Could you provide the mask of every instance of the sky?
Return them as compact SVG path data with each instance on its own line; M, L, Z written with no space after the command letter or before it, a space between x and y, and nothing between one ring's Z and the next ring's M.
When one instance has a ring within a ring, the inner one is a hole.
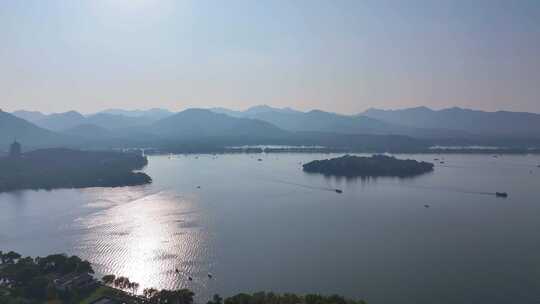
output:
M493 111L502 110L540 112L540 1L465 0L461 1L404 0L400 1L282 0L264 1L208 0L47 0L2 0L0 4L0 108L9 111L21 109L57 112L72 110L90 113L109 108L142 109L157 107L179 110L192 107L222 107L241 109L260 104L305 110L316 109L342 113L357 113L371 107L387 109L426 106L437 109L456 106Z

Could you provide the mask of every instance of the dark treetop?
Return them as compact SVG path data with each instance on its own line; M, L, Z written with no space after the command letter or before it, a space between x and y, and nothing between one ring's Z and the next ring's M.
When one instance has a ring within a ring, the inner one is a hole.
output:
M16 158L10 157L0 158L0 192L24 189L80 188L85 187L109 187L139 185L151 182L151 178L145 174L132 171L144 167L147 163L147 159L141 155L128 153L93 151L84 151L65 149L44 149L25 153Z
M418 175L432 171L434 164L426 162L420 162L413 160L401 160L393 157L382 155L374 155L371 157L363 157L346 155L341 157L324 160L316 160L303 165L303 171L313 173L321 173L325 175L342 176L363 176L368 177L387 176L406 177Z

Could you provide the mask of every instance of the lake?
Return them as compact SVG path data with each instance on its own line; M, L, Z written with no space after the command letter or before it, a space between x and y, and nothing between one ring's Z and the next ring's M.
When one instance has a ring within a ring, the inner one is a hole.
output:
M435 158L444 159L444 164L436 163L435 172L413 178L341 179L303 173L301 164L312 160L341 156L342 154L279 154L246 154L151 156L145 171L154 179L153 184L139 187L74 189L47 191L26 191L0 194L0 250L14 250L26 255L45 255L62 252L78 255L91 261L99 275L110 273L127 276L141 285L140 292L146 287L193 289L202 304L215 293L223 295L259 291L338 294L367 300L369 304L390 303L538 303L540 299L540 194L540 157L529 155L505 155L495 158L490 155L397 155L402 158L431 161ZM508 199L494 197L495 191L509 192ZM343 194L335 193L334 188L343 189Z

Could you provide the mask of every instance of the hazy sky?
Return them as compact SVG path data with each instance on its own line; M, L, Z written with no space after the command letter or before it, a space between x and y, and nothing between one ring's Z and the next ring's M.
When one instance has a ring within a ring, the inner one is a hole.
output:
M191 107L221 106L239 109L259 104L310 109L316 108L345 113L364 111L368 107L397 108L424 105L436 108L458 106L490 110L502 109L540 112L540 1L509 1L487 0L441 1L437 0L369 1L354 0L300 1L247 1L97 0L88 1L2 0L0 4L0 107L5 110L28 109L55 112L73 109L87 113L113 107L132 108L164 107L175 110Z

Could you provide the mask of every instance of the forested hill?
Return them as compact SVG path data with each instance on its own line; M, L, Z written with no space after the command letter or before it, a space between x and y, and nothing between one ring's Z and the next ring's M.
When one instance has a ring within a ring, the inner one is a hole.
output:
M63 149L44 149L25 153L19 157L14 158L8 157L0 158L0 192L24 189L43 189L66 188L97 187L109 187L139 185L151 182L151 178L146 174L133 171L144 167L147 163L147 159L141 155L129 153L86 151Z

